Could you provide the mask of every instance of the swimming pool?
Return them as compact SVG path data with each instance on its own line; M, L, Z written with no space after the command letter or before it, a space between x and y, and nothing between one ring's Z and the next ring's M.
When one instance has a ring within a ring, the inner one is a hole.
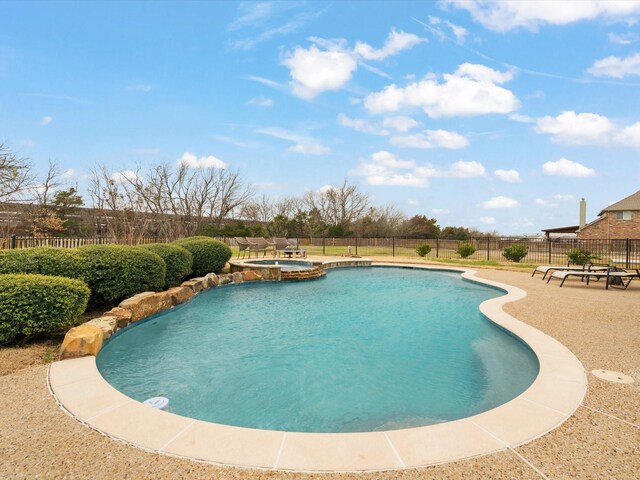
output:
M462 280L460 274L398 268L361 268L333 270L323 281L307 283L251 284L208 290L186 304L123 331L107 343L96 360L100 372L116 388L138 401L160 394L169 397L173 413L218 423L264 429L310 432L353 432L398 429L444 422L486 411L519 395L533 382L539 369L536 357L528 347L487 320L477 309L482 301L503 294L498 290Z

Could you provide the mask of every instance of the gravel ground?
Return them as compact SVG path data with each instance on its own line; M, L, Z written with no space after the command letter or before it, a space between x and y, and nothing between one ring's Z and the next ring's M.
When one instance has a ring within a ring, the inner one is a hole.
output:
M539 439L513 450L450 464L411 470L362 474L305 474L251 470L202 464L143 451L108 438L80 424L59 409L49 391L46 382L47 368L45 364L53 345L47 343L20 349L8 348L0 349L0 478L132 478L182 478L251 479L294 478L431 479L488 478L493 479L588 478L637 479L640 466L640 282L634 281L627 291L605 291L602 285L594 284L589 287L568 281L562 289L521 272L489 270L480 270L479 276L524 288L528 293L527 298L506 306L505 311L555 337L574 352L588 371L601 368L619 371L635 377L634 385L621 385L604 382L589 374L589 388L584 403L571 418L560 427Z

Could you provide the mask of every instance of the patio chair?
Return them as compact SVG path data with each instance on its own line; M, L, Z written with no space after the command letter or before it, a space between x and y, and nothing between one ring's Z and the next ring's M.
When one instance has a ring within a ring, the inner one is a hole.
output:
M290 241L286 238L281 238L275 237L273 238L273 242L275 245L275 249L276 253L280 253L279 252L287 249L288 248L293 246L293 244L289 242Z
M272 250L275 257L275 244L269 241L262 237L247 237L246 239L250 244L249 251L255 251L257 256L259 252L263 252L263 256L266 256L266 251Z
M561 280L560 287L562 287L567 278L573 276L581 278L581 281L585 279L588 286L591 279L605 279L605 289L613 288L626 289L634 278L640 279L640 268L633 271L629 271L615 267L610 267L605 271L556 271L551 274L547 280L548 284L553 277Z
M245 253L245 252L249 251L249 259L251 251L250 248L251 244L243 237L234 237L234 239L237 244L239 249L237 258L240 258L240 253L242 253L244 259Z
M544 265L536 267L533 272L531 276L533 277L537 273L542 273L543 275L542 280L544 280L549 272L558 271L605 271L611 266L608 264L601 264L587 263L581 266L574 265L574 266L566 265L568 266L558 266Z

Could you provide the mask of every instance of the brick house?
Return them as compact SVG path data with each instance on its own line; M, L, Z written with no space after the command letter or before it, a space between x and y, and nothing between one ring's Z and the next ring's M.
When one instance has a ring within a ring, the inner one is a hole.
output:
M581 239L640 239L640 191L639 191L607 207L600 212L597 219L586 225L579 230L577 236Z

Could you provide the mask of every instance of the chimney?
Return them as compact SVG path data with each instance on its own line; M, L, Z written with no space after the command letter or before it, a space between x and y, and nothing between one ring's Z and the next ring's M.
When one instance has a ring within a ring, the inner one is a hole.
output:
M586 202L584 198L582 198L580 202L579 213L579 231L583 229L585 227L586 223Z

